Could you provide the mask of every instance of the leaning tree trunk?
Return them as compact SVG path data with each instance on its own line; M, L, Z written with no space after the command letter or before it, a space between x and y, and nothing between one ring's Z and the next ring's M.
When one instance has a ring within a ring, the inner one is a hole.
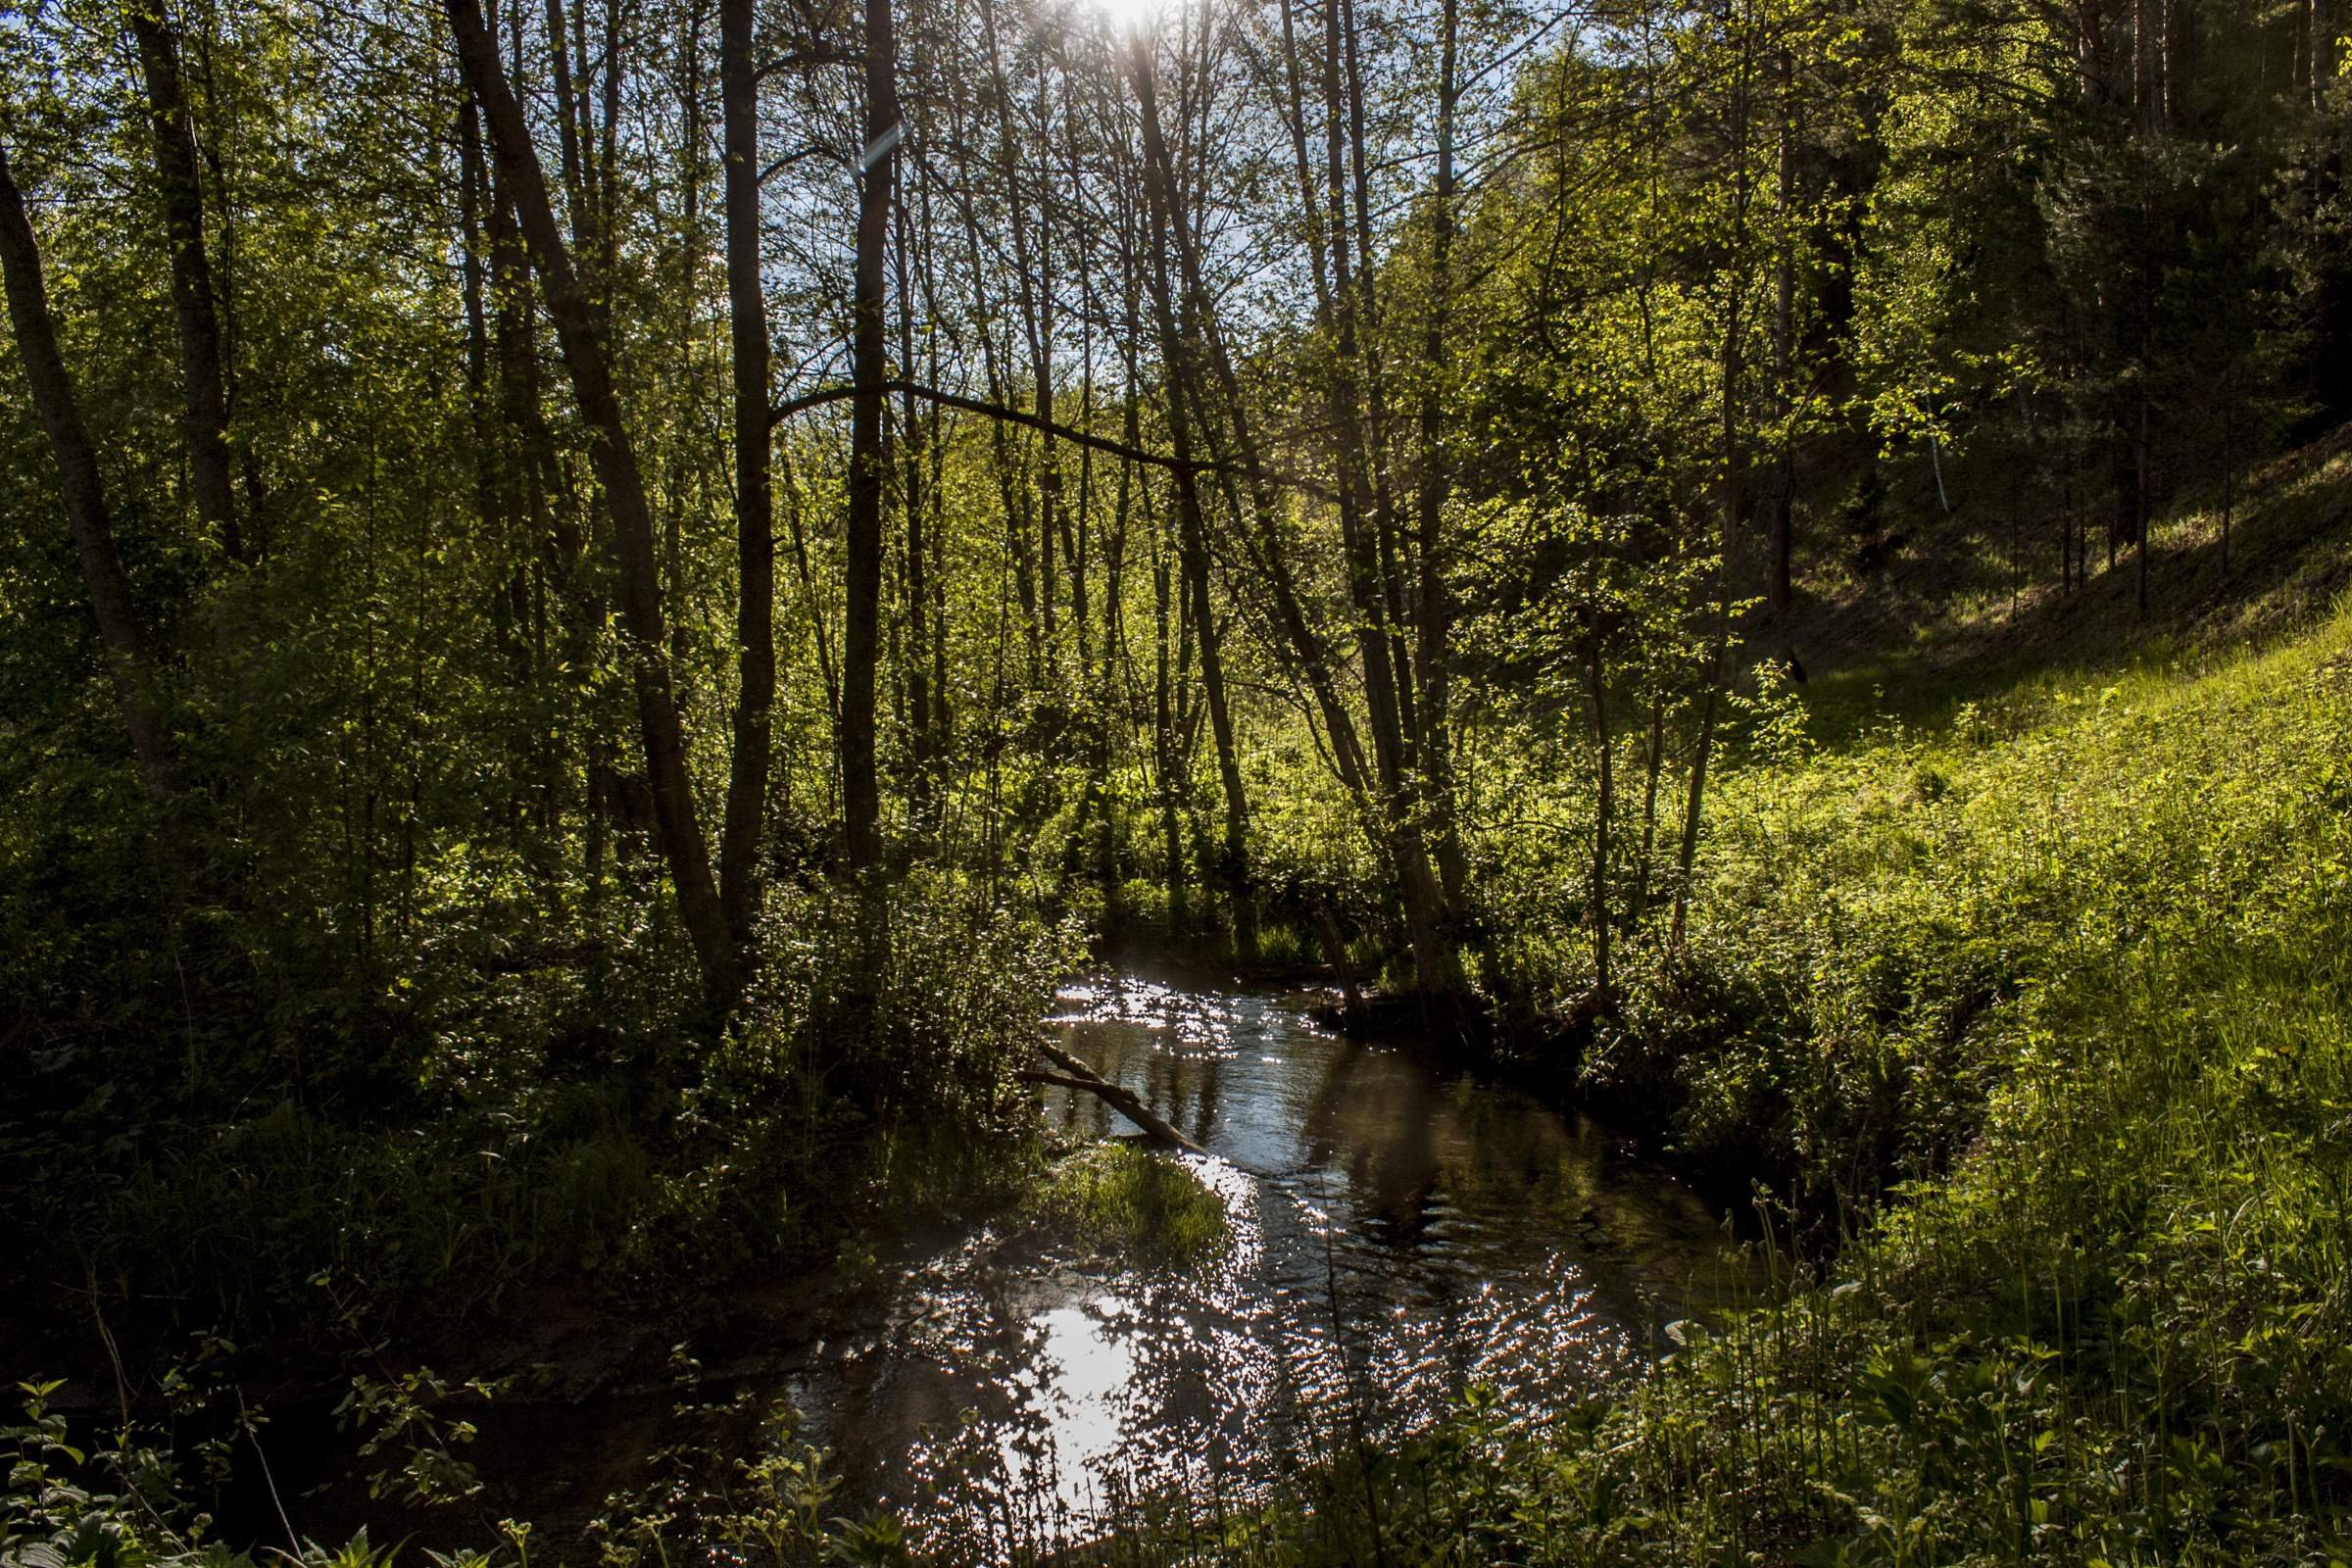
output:
M628 635L642 749L653 792L658 835L706 988L715 1004L729 1004L736 962L688 775L683 727L673 688L650 509L591 301L579 281L555 217L536 150L476 0L445 0L462 66L490 131L493 153L537 272L581 411L594 434L590 454L612 514L624 627Z
M159 801L170 792L171 747L165 717L156 694L156 671L149 644L117 548L95 452L80 415L74 390L57 344L36 242L4 151L0 148L0 267L20 356L58 468L69 524L110 669L122 696L128 732L145 791Z

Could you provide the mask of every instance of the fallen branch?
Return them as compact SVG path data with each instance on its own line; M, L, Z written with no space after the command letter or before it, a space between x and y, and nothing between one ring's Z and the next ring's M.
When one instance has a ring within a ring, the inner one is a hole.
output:
M1151 1110L1136 1094L1100 1076L1075 1057L1041 1039L1039 1049L1059 1071L1028 1070L1018 1074L1024 1081L1045 1083L1091 1093L1141 1128L1153 1141L1189 1153L1205 1155L1208 1152Z

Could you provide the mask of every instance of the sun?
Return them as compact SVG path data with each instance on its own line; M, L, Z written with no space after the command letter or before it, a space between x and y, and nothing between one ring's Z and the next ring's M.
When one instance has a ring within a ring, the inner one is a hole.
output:
M1160 20L1175 4L1177 0L1083 0L1113 33L1120 36L1141 37L1154 31Z

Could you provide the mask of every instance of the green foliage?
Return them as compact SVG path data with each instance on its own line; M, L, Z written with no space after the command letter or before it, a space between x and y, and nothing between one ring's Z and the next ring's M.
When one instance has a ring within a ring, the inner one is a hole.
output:
M1054 1166L1031 1203L1038 1216L1063 1229L1080 1245L1131 1256L1157 1267L1194 1268L1215 1261L1230 1246L1231 1236L1222 1201L1183 1160L1122 1142L1105 1142L1091 1147Z
M1345 1457L1199 1548L1215 1562L1864 1563L2340 1563L2352 1561L2352 1355L2340 1317L2352 1281L2344 1218L2352 1181L2352 795L2342 745L2352 723L2352 609L2282 648L2045 696L2031 718L2004 724L1974 710L1941 731L1881 736L1816 756L1791 747L1734 775L1706 853L1689 956L1638 988L1586 1065L1595 1086L1658 1085L1680 1100L1671 1134L1688 1158L1775 1172L1780 1194L1763 1204L1786 1293L1708 1331L1685 1323L1655 1375L1619 1397L1533 1420L1476 1399L1449 1425L1403 1448ZM1788 1251L1783 1218L1837 1223L1842 1245ZM1187 1540L1183 1526L1138 1524L1150 1541Z
M376 1120L333 1106L339 1069L313 1068L324 1106L289 1098L206 1122L213 1098L144 1089L133 1043L62 1052L37 1066L36 1102L69 1109L0 1125L31 1202L12 1219L49 1223L18 1243L65 1274L87 1272L126 1315L125 1331L184 1325L298 1334L322 1348L358 1348L423 1315L455 1320L489 1308L524 1278L577 1274L622 1295L656 1294L820 1250L848 1227L899 1223L1018 1183L1035 1140L1011 1074L1072 951L1069 931L989 908L953 884L910 884L881 902L815 892L778 905L774 959L754 999L716 1043L644 1024L629 1034L588 1022L567 970L506 985L495 1033L459 1023L469 1004L433 968L418 970L418 1019L430 1044L416 1047L405 1121Z

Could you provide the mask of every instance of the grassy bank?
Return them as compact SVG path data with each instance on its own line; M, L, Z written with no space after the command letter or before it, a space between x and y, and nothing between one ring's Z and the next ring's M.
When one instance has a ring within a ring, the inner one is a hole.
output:
M1674 1358L1632 1399L1532 1437L1482 1417L1383 1467L1386 1549L1401 1560L2291 1563L2352 1560L2352 622L2342 615L2272 652L2194 671L2149 666L2090 689L2044 688L1928 735L1881 733L1838 754L1747 772L1728 791L1690 963L1642 996L1633 1032L1602 1044L1589 1070L1603 1082L1661 1077L1683 1097L1675 1134L1693 1157L1767 1165L1862 1227L1826 1275ZM1262 1557L1345 1560L1374 1539L1368 1510L1335 1536L1330 1512L1276 1516ZM1945 1171L1865 1223L1862 1202L1884 1177ZM1409 1504L1427 1463L1448 1472L1426 1520Z
M1584 1060L1587 1087L1621 1105L1667 1106L1661 1131L1686 1161L1720 1172L1765 1172L1763 1212L1816 1232L1775 1250L1793 1287L1785 1303L1701 1330L1631 1396L1543 1419L1473 1405L1453 1427L1303 1491L1200 1546L1206 1558L1247 1562L2338 1563L2352 1560L2352 614L2341 609L2252 653L2188 642L2078 677L2046 672L1920 728L1886 719L1820 750L1789 729L1726 781L1706 850L1687 956L1651 962Z

